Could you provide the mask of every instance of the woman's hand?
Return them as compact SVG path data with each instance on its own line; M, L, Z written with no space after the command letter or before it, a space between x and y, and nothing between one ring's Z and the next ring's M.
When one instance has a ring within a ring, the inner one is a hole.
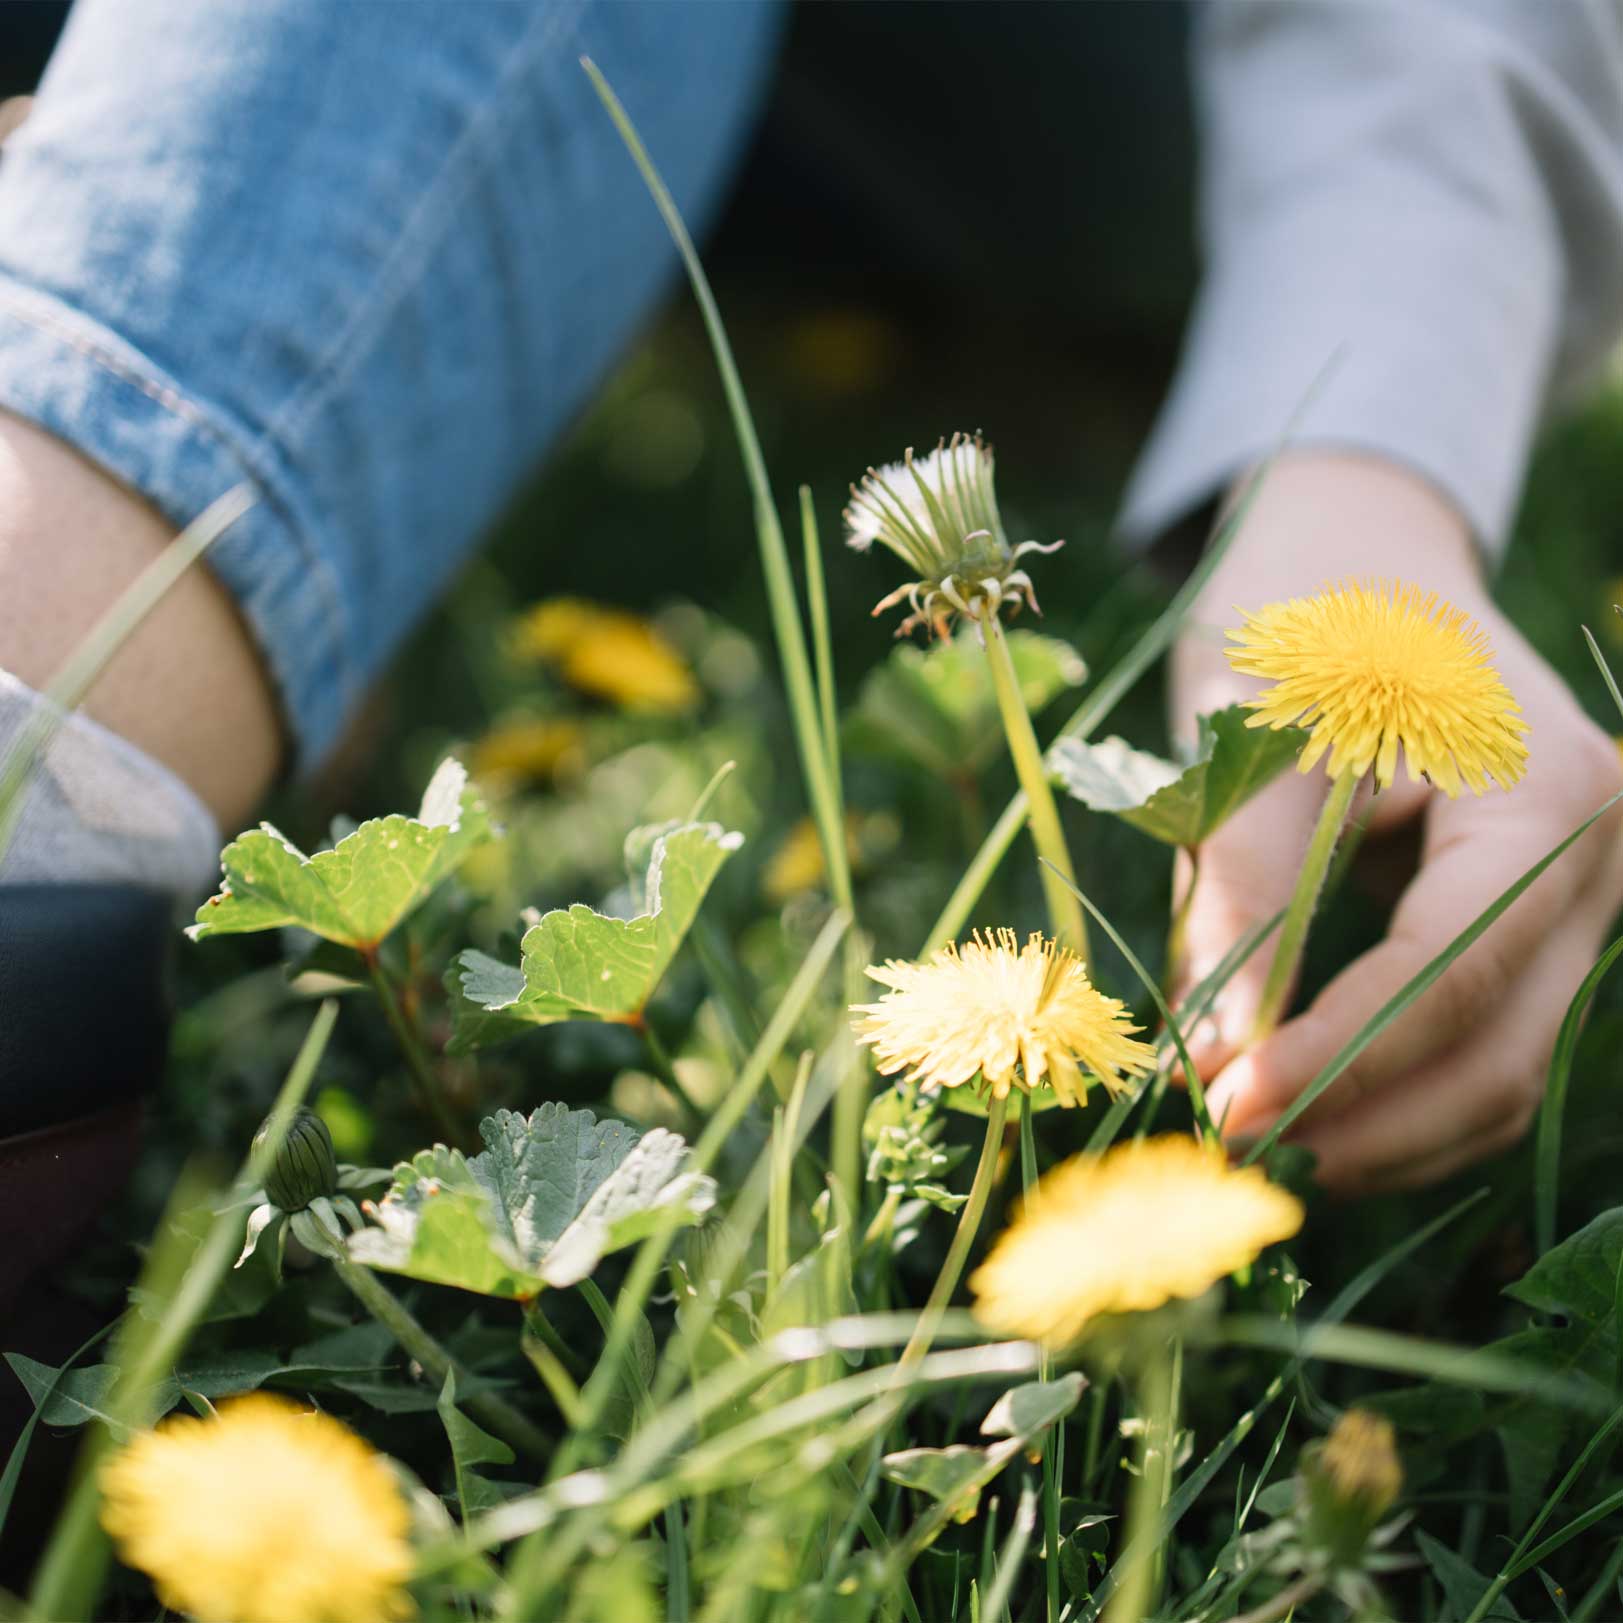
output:
M1208 1084L1211 1109L1231 1140L1261 1135L1368 1019L1513 881L1623 787L1623 763L1613 742L1491 603L1463 522L1429 484L1390 463L1352 455L1302 452L1279 458L1235 542L1206 588L1173 655L1172 697L1174 728L1192 734L1194 717L1252 695L1264 684L1228 669L1222 629L1240 624L1236 608L1253 609L1348 578L1400 580L1432 590L1473 617L1488 635L1494 664L1529 721L1527 776L1512 790L1450 799L1401 775L1372 807L1371 835L1423 818L1420 868L1397 904L1386 940L1341 971L1308 1007L1247 1053L1245 1045L1273 949L1271 937L1228 985L1215 1015L1193 1034L1192 1057ZM1317 1154L1319 1181L1345 1195L1426 1184L1508 1147L1526 1131L1537 1108L1558 1026L1623 900L1623 807L1593 827L1339 1077L1289 1134ZM1283 776L1243 808L1202 848L1198 883L1187 926L1183 985L1198 981L1242 935L1286 905L1327 785L1322 769Z

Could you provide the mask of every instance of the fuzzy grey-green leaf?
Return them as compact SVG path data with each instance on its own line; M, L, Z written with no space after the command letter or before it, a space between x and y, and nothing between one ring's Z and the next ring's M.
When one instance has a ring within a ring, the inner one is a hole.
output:
M1091 809L1116 815L1166 844L1192 848L1207 838L1252 796L1292 764L1307 736L1302 730L1254 728L1247 725L1248 709L1235 705L1200 718L1195 758L1185 766L1133 748L1117 736L1095 743L1074 739L1062 740L1049 754L1050 769L1066 791Z

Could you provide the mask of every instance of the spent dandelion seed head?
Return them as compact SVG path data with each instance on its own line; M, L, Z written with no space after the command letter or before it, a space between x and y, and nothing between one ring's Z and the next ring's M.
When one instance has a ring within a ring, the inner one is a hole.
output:
M848 545L866 553L877 540L903 560L916 577L885 597L874 609L875 616L906 599L911 611L897 630L901 636L922 625L944 635L955 615L974 620L999 613L1006 602L1017 610L1024 603L1039 613L1030 576L1018 564L1026 554L1055 552L1063 542L1044 545L1030 539L1011 547L996 504L993 449L977 434L957 433L920 458L909 448L901 461L868 470L861 483L851 486L851 500L845 511Z
M150 1574L164 1604L206 1623L385 1623L410 1616L414 1609L403 1587L413 1572L409 1509L387 1461L338 1421L282 1398L260 1392L221 1404L216 1417L177 1416L136 1437L101 1467L102 1521L125 1562Z
M1125 1078L1150 1071L1156 1062L1153 1046L1137 1040L1122 1003L1094 989L1080 957L1034 932L1021 948L1012 929L1001 929L962 945L950 944L925 963L891 960L868 969L869 976L890 989L877 1003L855 1006L859 1041L873 1049L880 1074L907 1073L905 1080L927 1087L952 1087L980 1080L994 1098L1005 1098L1014 1085L1030 1090L1047 1081L1062 1104L1081 1104L1090 1072L1114 1092L1125 1090Z
M1243 612L1244 626L1227 634L1236 646L1225 650L1233 669L1274 683L1247 704L1256 711L1250 726L1302 726L1311 731L1298 765L1307 772L1329 751L1327 769L1331 777L1375 771L1378 788L1391 785L1401 747L1412 779L1426 778L1452 798L1464 784L1480 795L1492 780L1509 789L1525 772L1527 726L1516 703L1494 668L1486 636L1464 612L1411 585L1349 582L1308 597L1269 605L1254 614Z
M976 1318L994 1334L1026 1337L1056 1348L1071 1344L1097 1316L1153 1310L1172 1300L1198 1297L1221 1278L1252 1261L1265 1246L1296 1233L1304 1214L1297 1198L1270 1182L1260 1168L1232 1169L1221 1147L1177 1135L1120 1144L1099 1155L1078 1155L1044 1176L970 1281Z

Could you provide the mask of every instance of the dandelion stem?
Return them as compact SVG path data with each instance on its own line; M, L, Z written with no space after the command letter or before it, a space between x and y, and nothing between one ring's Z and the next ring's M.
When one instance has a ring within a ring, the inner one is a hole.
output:
M985 1137L969 1194L947 1254L917 1326L897 1365L898 1375L912 1371L928 1352L957 1286L984 1215L995 1176L1008 1106L1007 1096L989 1101Z
M1043 866L1041 874L1053 934L1084 959L1089 958L1088 935L1083 909L1064 881L1076 881L1058 811L1029 713L1024 702L1006 636L996 613L988 613L981 621L997 702L1016 772L1027 802L1028 821L1039 856L1046 858L1058 872Z
M408 1020L376 949L362 952L376 996L405 1061L423 1104L453 1148L464 1143L464 1128L453 1111L418 1035Z
M1252 1046L1268 1036L1279 1024L1301 957L1306 935L1338 840L1345 825L1360 778L1350 771L1333 780L1305 855L1286 914L1251 1033Z
M1059 1541L1060 1508L1056 1452L1063 1439L1062 1427L1055 1425L1043 1433L1038 1444L1042 1452L1042 1498L1044 1521L1046 1609L1047 1623L1058 1623L1062 1608L1060 1592ZM1027 1107L1020 1115L1020 1146L1023 1196L1029 1200L1039 1176L1035 1143L1033 1112ZM1051 1359L1045 1347L1039 1366L1039 1379L1046 1382L1051 1376Z
M552 1447L544 1434L524 1415L497 1393L473 1388L472 1377L392 1293L378 1281L368 1268L350 1261L334 1260L333 1268L341 1282L436 1383L442 1382L448 1370L456 1370L459 1400L474 1418L522 1453L534 1459L545 1460Z
M1181 897L1176 898L1167 936L1164 981L1168 986L1177 982L1185 956L1187 927L1198 883L1200 870L1199 846L1191 846L1183 850L1188 862L1188 877ZM1176 868L1173 879L1176 885Z
M1122 1575L1105 1616L1105 1623L1137 1623L1151 1614L1158 1577L1159 1546L1149 1535L1160 1523L1176 1426L1173 1362L1165 1345L1157 1345L1148 1353L1139 1389L1140 1433L1139 1472L1130 1489L1121 1565Z

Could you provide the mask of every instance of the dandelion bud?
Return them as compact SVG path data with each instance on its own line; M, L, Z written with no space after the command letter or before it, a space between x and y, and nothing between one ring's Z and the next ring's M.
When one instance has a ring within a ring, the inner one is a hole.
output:
M286 1135L266 1174L265 1189L270 1203L288 1213L300 1211L317 1198L333 1196L338 1186L338 1171L332 1138L325 1122L313 1111L302 1106L293 1116ZM268 1118L256 1134L253 1143L256 1149L263 1143L270 1125Z
M1369 1412L1355 1409L1343 1414L1324 1441L1305 1449L1299 1472L1305 1496L1303 1525L1310 1540L1321 1548L1336 1566L1356 1564L1371 1534L1401 1492L1403 1475L1390 1422Z
M845 511L848 545L866 552L877 540L904 561L917 577L883 599L873 611L876 615L906 598L912 611L897 630L900 636L923 624L943 635L955 614L976 620L999 613L1005 602L1037 608L1030 578L1017 562L1025 553L1057 551L1061 541L1045 546L1029 540L1011 548L1006 536L993 490L993 450L977 435L957 434L920 459L909 449L901 462L868 471Z

